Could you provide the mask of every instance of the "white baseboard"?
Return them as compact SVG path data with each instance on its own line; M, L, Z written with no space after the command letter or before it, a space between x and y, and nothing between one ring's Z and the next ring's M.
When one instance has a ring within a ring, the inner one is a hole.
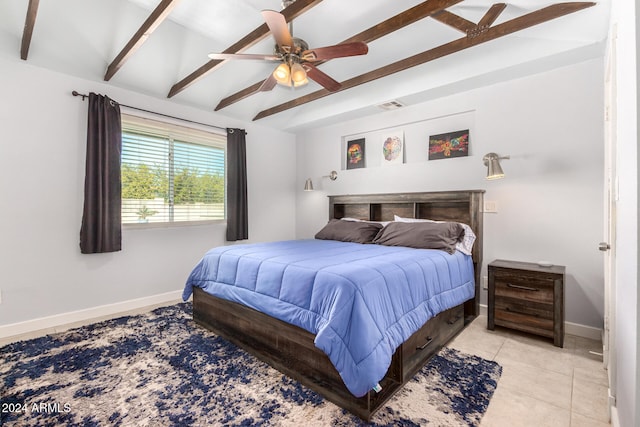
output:
M480 312L479 314L483 316L488 316L488 306L486 305L480 304L479 306Z
M621 427L618 415L617 407L615 406L610 406L609 411L610 409L610 422L612 427Z
M0 325L0 339L29 334L33 336L45 335L51 333L57 332L81 325L103 320L136 310L146 309L150 309L155 306L167 305L173 303L181 302L182 289L162 294L85 309L6 325Z
M583 325L570 322L565 322L565 334L572 335L595 340L602 341L602 329ZM487 305L480 304L480 315L488 316L488 309Z
M577 336L594 340L601 341L602 339L602 329L583 325L570 322L565 322L565 334Z

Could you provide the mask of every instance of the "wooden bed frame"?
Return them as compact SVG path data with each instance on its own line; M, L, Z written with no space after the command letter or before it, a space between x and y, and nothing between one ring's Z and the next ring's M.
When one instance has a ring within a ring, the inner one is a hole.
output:
M476 235L472 256L475 270L475 298L442 313L431 319L397 349L393 356L390 368L380 384L383 389L379 392L372 391L358 399L349 392L327 356L314 345L314 334L239 304L214 297L194 287L193 302L193 315L195 322L232 342L292 378L322 395L328 400L368 421L377 410L423 367L428 360L479 314L480 272L482 261L482 211L484 190L469 191L329 196L329 218L339 218L348 217L380 221L393 220L394 216L462 222L470 225Z

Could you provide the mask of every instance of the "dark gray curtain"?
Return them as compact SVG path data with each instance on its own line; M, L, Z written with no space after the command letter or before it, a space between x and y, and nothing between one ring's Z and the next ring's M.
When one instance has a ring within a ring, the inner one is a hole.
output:
M121 173L120 169L122 140L120 107L116 102L104 96L90 92L88 107L87 143L86 158L84 198L84 205L80 237L80 244L81 252L85 254L95 253L112 252L121 250Z
M235 129L227 128L227 147L226 151L227 161L226 165L227 175L227 224L226 241L234 241L248 239L248 217L247 194L246 148L246 133L244 129Z

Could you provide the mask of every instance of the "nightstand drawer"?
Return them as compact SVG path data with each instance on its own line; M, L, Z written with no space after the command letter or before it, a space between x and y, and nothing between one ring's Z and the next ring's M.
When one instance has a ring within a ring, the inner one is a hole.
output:
M508 297L528 301L545 303L549 304L553 304L554 292L554 284L553 280L549 280L513 275L503 275L497 274L494 276L495 282L495 293L496 297Z
M553 319L544 319L528 315L508 311L500 310L496 307L495 312L495 325L502 326L548 337L554 337L554 324Z
M497 310L531 316L532 317L542 319L548 319L552 321L554 316L554 308L553 304L549 304L526 301L522 299L517 299L505 297L499 297L497 294L494 302L496 311Z

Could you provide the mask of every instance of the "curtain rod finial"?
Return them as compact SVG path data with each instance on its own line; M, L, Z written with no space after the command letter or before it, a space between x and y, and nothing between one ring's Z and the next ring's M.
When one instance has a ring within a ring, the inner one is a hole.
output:
M82 97L83 102L88 96L89 95L83 94L82 94L74 90L72 92L73 97L74 96L78 96Z

